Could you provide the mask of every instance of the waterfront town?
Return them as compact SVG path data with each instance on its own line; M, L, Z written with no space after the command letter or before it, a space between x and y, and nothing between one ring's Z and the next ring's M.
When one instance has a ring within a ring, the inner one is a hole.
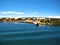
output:
M31 23L35 24L38 23L40 25L60 25L60 18L48 18L36 17L28 17L16 18L10 17L8 18L4 17L0 17L0 23L7 22L14 22L21 23L19 22L24 23Z

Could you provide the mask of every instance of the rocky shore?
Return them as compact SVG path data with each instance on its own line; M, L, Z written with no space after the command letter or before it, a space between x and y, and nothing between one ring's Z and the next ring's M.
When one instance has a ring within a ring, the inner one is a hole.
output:
M60 26L60 18L32 18L26 17L24 18L16 18L18 19L12 18L0 18L0 23L3 22L16 22L21 23L19 22L26 23L31 23L35 24L38 23L40 25L53 25Z

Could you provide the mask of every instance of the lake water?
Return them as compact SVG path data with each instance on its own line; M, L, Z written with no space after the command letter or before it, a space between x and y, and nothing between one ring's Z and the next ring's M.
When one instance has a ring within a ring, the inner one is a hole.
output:
M38 26L34 25L35 24L23 23L0 23L0 45L60 45L60 26L41 26L43 25Z

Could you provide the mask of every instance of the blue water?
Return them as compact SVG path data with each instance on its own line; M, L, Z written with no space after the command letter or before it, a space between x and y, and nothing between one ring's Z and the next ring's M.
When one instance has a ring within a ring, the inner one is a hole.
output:
M45 26L43 25L37 26L33 24L25 23L0 23L0 45L60 45L60 26Z

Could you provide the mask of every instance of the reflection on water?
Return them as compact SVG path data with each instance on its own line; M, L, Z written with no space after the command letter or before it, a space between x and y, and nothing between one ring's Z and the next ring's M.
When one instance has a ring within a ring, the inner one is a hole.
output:
M38 26L34 25L35 24L22 23L0 23L0 45L60 45L60 26L40 26L42 25Z

